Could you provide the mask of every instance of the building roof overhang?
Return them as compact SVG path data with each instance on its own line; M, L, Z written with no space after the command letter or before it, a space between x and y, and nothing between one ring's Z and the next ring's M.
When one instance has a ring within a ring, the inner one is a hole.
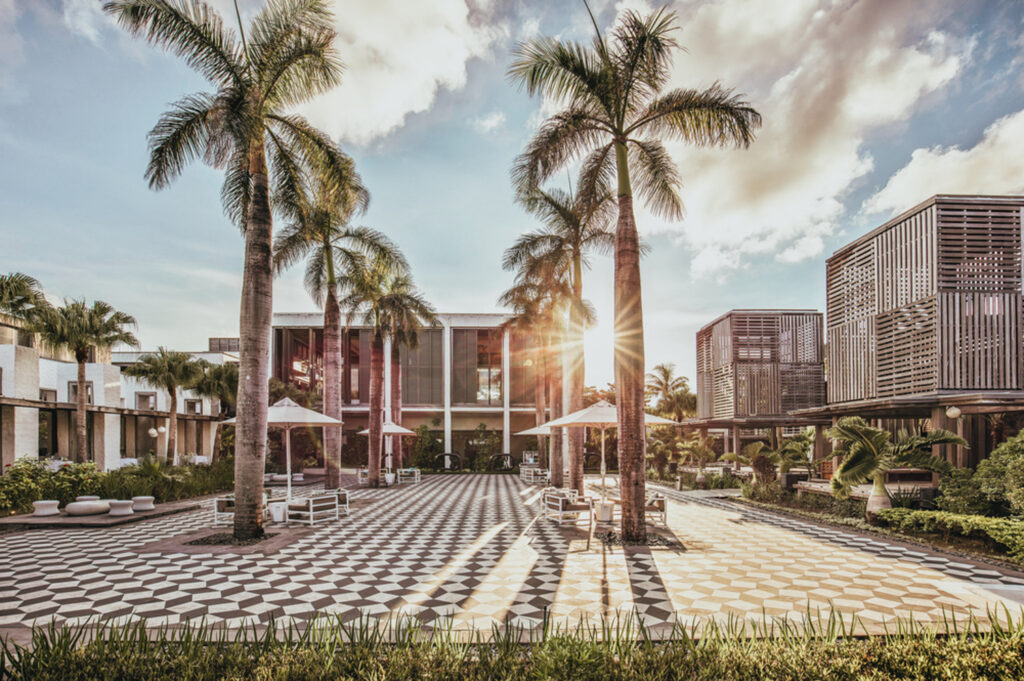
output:
M812 418L854 416L889 418L930 418L933 409L955 406L965 414L980 414L1024 411L1024 391L941 391L934 393L912 395L839 403L794 411L793 415Z
M786 415L767 415L745 416L729 418L694 418L685 420L681 423L686 427L724 429L729 429L736 427L750 429L777 427L795 427L821 425L827 425L831 423L830 416L805 415L793 413Z
M7 406L67 411L75 411L77 407L76 403L64 402L57 402L0 396L0 406ZM164 418L168 417L169 413L165 411L132 409L128 408L89 404L86 408L88 412L96 413L126 415L149 416ZM223 418L218 415L194 414L178 413L177 418L204 421L219 421Z

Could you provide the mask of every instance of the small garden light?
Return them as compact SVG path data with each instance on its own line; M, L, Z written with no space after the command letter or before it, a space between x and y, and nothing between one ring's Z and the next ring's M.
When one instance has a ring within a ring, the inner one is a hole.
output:
M962 410L955 406L949 406L946 411L946 416L951 419L958 419L962 414Z

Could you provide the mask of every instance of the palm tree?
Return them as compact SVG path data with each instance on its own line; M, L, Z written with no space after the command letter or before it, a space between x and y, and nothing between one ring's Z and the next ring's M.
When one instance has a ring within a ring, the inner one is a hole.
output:
M780 450L772 450L766 442L760 440L748 444L742 448L741 452L730 452L723 455L720 459L751 466L753 476L752 480L755 485L762 485L771 482L775 477L776 466L780 459Z
M211 364L207 363L202 377L196 382L192 389L199 395L218 400L220 409L219 415L224 416L233 415L238 391L238 365L233 363L217 364ZM216 423L214 440L211 461L215 461L219 455L221 449L222 427L221 423Z
M513 315L501 326L511 333L517 333L532 339L533 358L529 360L533 365L534 390L535 426L540 426L547 421L547 403L548 379L545 370L546 357L543 339L546 331L544 327L545 319L541 313L542 302L534 297L531 291L518 287L513 287L507 294L509 298L502 298L503 304L513 309ZM538 456L547 450L547 440L545 436L537 436Z
M688 390L688 378L681 376L675 376L675 363L662 363L655 366L652 371L646 374L645 385L647 396L657 402L670 400L675 393L682 390Z
M17 272L12 272L5 275L0 275L0 314L22 320L26 319L34 308L42 306L48 306L44 293L38 281L29 275Z
M156 353L142 355L137 362L126 367L121 371L125 375L140 379L153 386L161 388L167 392L169 399L168 434L167 450L171 455L173 465L179 465L177 445L177 411L178 399L177 392L179 388L190 388L203 378L206 362L195 358L190 353L178 351L170 351L161 346Z
M368 253L405 263L396 247L381 233L371 229L351 226L350 219L364 212L369 203L369 194L355 170L353 161L339 151L337 159L345 164L331 175L346 179L342 185L315 175L297 180L296 202L291 208L289 222L275 240L274 268L279 272L306 257L305 286L313 301L324 309L324 415L342 421L342 327L338 296L338 274L362 266L361 259ZM325 428L323 434L326 472L325 487L336 488L340 486L342 434L338 428Z
M270 0L253 18L247 31L242 28L237 5L238 33L225 27L221 16L202 0L113 0L103 6L130 34L177 55L209 82L211 91L188 95L176 102L149 133L150 159L146 174L152 189L166 188L190 161L199 160L225 171L222 199L226 212L244 233L245 252L240 311L240 376L236 430L234 537L241 539L262 536L262 474L266 452L272 304L272 203L287 215L297 192L297 182L310 167L328 169L344 167L331 140L292 111L298 105L340 84L341 67L333 46L335 35L326 0Z
M585 375L585 361L583 343L585 320L588 316L587 305L583 295L583 270L589 268L591 253L608 253L614 246L614 237L609 226L614 205L611 192L606 189L582 191L576 194L556 189L548 191L537 188L523 187L518 200L544 223L544 229L522 235L504 254L503 269L525 271L531 268L550 268L566 281L570 289L568 338L564 348L569 359L568 376L569 412L582 410ZM568 432L569 486L583 493L584 428L569 428Z
M923 435L900 430L894 442L890 432L870 425L859 417L847 417L839 420L836 426L827 431L827 436L840 444L835 452L843 458L833 475L831 485L836 496L840 498L848 496L852 486L872 480L873 486L867 504L866 513L869 519L880 509L892 507L885 486L885 474L894 468L903 467L921 468L945 474L950 468L948 462L932 454L932 448L941 445L967 446L966 441L953 433L940 429L932 430Z
M531 95L542 95L566 106L544 122L517 161L513 172L518 186L541 186L552 174L583 156L581 188L603 186L616 180L618 208L615 249L615 378L618 395L620 482L622 491L622 532L625 539L636 542L645 539L644 506L644 346L639 259L641 254L632 201L635 191L655 214L674 219L681 217L680 175L661 139L673 139L703 146L750 145L761 116L735 93L716 84L705 90L673 89L665 92L677 43L670 37L675 27L675 15L663 8L645 17L627 10L606 41L591 13L595 34L592 46L550 38L534 38L521 44L508 75Z
M73 354L77 363L76 447L75 461L86 462L88 449L87 436L87 395L86 364L92 351L108 350L119 343L136 348L139 344L131 330L137 322L130 314L118 311L104 301L95 301L90 307L83 301L65 301L61 307L36 307L28 320L30 330L39 334L41 344L55 352L67 351Z
M418 331L426 326L435 326L438 322L435 309L414 286L411 278L407 273L392 278L381 304L385 320L389 325L391 377L391 421L398 425L402 425L402 387L401 348L415 349L419 344ZM403 460L402 439L401 435L393 435L392 440L392 451L396 461L396 468L401 468Z
M346 312L346 324L350 325L355 318L371 329L368 432L369 448L368 472L370 486L375 487L379 485L384 407L383 403L384 381L384 340L390 336L397 310L406 307L410 309L423 306L425 311L430 306L421 300L411 300L415 295L405 267L398 266L392 258L369 257L361 259L362 267L355 268L339 278L339 287L343 293L339 307Z

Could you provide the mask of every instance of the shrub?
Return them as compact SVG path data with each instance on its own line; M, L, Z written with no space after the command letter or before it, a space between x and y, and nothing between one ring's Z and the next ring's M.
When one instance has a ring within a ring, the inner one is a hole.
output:
M783 489L777 482L764 485L756 485L743 481L739 484L744 498L759 502L843 518L864 519L867 501L853 498L839 499L829 495L806 493L800 494Z
M981 461L974 473L957 471L945 478L940 484L941 497L936 502L940 509L957 513L980 514L1001 517L1012 515L1024 517L1024 433L1020 433L999 445L988 458Z
M1004 553L1017 560L1024 560L1024 521L975 515L959 514L941 511L914 510L900 508L882 510L876 516L875 523L908 534L938 535L947 540L954 536L977 540L982 542L991 549Z
M21 460L10 466L0 480L0 513L8 514L31 511L33 500L54 499L66 504L83 495L97 495L103 498L128 499L134 496L154 496L160 502L172 501L204 495L229 489L233 486L234 465L232 457L224 457L209 465L172 467L152 459L144 459L140 464L105 472L98 471L92 463L73 463L52 472L40 462Z
M443 442L438 438L427 424L422 424L415 429L416 436L412 443L410 450L410 460L412 466L422 469L428 469L433 467L436 456L443 453Z

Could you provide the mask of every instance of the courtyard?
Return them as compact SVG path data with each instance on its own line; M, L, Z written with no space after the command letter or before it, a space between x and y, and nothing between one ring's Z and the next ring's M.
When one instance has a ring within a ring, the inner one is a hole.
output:
M827 616L831 609L857 618L868 631L882 631L897 618L942 624L944 618L975 616L983 620L993 608L1017 614L1024 603L1024 574L741 506L708 493L661 490L668 498L668 528L661 532L676 546L608 546L595 537L588 550L586 525L560 527L540 515L540 489L509 475L464 474L426 476L421 484L379 489L352 489L352 515L311 529L268 527L277 536L264 545L241 548L180 546L181 538L211 527L211 500L202 509L115 528L28 531L0 536L0 631L18 637L30 626L51 622L77 623L145 618L151 627L204 621L228 626L305 621L327 614L345 620L413 616L428 625L483 629L506 623L536 630L546 618L564 628L637 615L654 632L712 617L801 621L806 614Z

